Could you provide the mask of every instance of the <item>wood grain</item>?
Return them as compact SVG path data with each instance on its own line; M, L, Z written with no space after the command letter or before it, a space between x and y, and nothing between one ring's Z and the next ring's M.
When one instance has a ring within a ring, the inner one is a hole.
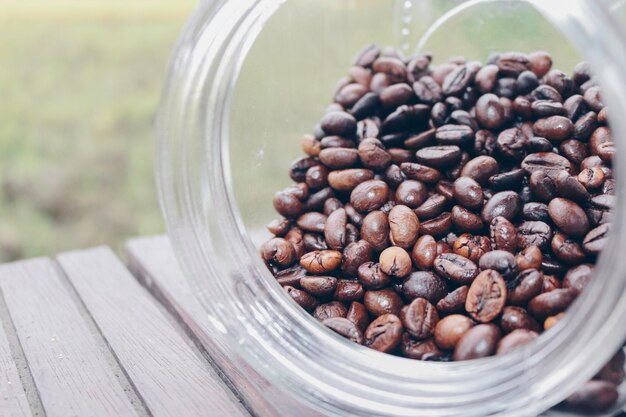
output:
M109 248L96 248L63 254L58 257L58 262L88 309L97 325L152 415L156 417L169 417L216 416L242 417L250 415L191 343L174 325L146 290L144 290Z
M108 416L115 415L134 416L138 415L106 356L106 347L97 333L90 327L81 313L63 279L57 272L49 259L37 259L0 266L0 288L35 385L47 417L63 416Z
M225 342L221 333L211 331L212 327L199 302L191 290L180 268L169 240L166 236L137 238L130 241L126 245L130 269L142 282L187 328L192 335L205 350L247 404L249 409L253 409L256 416L272 416L295 415L299 417L317 417L321 415L305 408L288 395L279 391L260 375L246 364Z

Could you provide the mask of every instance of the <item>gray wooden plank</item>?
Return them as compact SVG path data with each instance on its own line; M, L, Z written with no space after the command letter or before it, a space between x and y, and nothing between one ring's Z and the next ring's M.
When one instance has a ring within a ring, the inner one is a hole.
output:
M27 399L25 390L22 385L14 356L6 333L13 331L9 316L5 316L4 305L0 306L0 340L0 416L5 417L31 417L32 415ZM0 292L0 304L3 304L3 299Z
M89 325L64 281L50 260L43 258L0 266L0 288L18 339L45 412L48 417L63 416L109 416L114 415L135 416L139 415L115 372L114 361L106 359L107 348L93 327Z
M231 384L257 416L293 415L301 417L315 417L321 415L311 410L305 408L285 393L280 392L242 360L225 342L221 333L211 331L212 327L206 314L190 288L181 270L169 240L166 236L134 238L126 244L130 269L141 282L173 313L211 357L216 365L220 368ZM280 402L271 400L280 398Z
M84 303L153 417L170 417L217 416L242 417L250 415L238 400L185 336L178 331L151 295L141 286L109 248L96 248L87 250L72 252L58 256L58 262Z

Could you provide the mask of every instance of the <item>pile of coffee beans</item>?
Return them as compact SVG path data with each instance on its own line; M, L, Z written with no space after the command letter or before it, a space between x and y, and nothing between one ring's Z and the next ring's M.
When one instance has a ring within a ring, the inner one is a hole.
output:
M347 76L339 82L331 105L312 134L301 139L306 156L292 163L289 174L295 184L275 194L272 204L282 217L267 226L274 237L261 246L261 256L289 296L332 330L354 342L376 350L419 360L459 361L504 354L536 338L543 331L554 325L593 276L594 263L607 241L615 198L612 164L615 148L601 95L586 63L577 64L571 76L552 68L552 57L546 52L493 54L485 64L457 58L438 66L431 65L431 56L421 54L406 60L399 51L369 46L357 56ZM620 352L584 390L567 401L572 406L603 410L615 402L618 386L624 378L624 356Z

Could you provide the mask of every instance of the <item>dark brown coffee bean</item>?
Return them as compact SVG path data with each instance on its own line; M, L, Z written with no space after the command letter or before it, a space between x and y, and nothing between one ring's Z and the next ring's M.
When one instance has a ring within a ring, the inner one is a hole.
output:
M592 134L598 126L597 120L597 116L595 112L587 112L579 118L574 125L573 138L583 141L588 140Z
M436 306L438 311L444 314L449 314L461 312L465 310L465 304L469 287L465 285L458 288L451 292L439 301Z
M493 270L497 272L506 280L512 279L517 274L517 266L514 255L509 252L501 250L494 250L484 254L479 261L479 267L483 270Z
M552 116L546 118L537 120L532 128L536 136L544 137L553 142L560 142L572 136L574 129L572 121L566 117L562 116Z
M392 244L406 249L412 248L418 236L420 223L417 216L409 207L402 205L397 205L391 209L389 214L390 238Z
M457 205L452 208L451 213L451 218L452 222L460 231L465 232L477 233L483 229L483 222L481 217L466 209L462 207Z
M441 179L441 172L435 169L421 164L409 162L405 162L400 165L402 171L408 179L415 180L422 182L431 184L435 183Z
M532 69L531 61L527 55L519 52L508 52L501 55L496 62L499 69L499 73L503 76L512 76L516 77L522 72L527 70ZM540 77L539 75L536 76Z
M302 230L310 232L319 233L324 233L324 227L327 217L321 213L315 212L308 212L300 216L297 220L297 224Z
M306 251L324 250L328 249L326 242L322 236L318 234L314 233L305 233L303 237L303 241L304 247Z
M592 191L601 188L604 183L605 177L604 171L598 167L593 167L582 170L578 175L577 179L586 189Z
M418 239L413 248L411 253L411 257L415 265L419 268L427 270L432 268L432 266L437 255L437 244L434 238L430 235L423 235Z
M422 340L416 340L407 333L404 333L401 344L401 349L402 355L408 358L418 360L429 360L441 357L445 355L437 346L433 338Z
M469 177L460 177L454 182L453 189L454 198L458 203L467 208L472 210L476 210L482 207L484 197L482 188L476 181Z
M499 173L491 176L488 181L488 185L494 190L498 191L507 190L515 190L520 188L525 177L525 171L521 169L513 169L513 170L506 172Z
M517 248L517 230L511 222L502 216L499 216L494 218L490 224L490 232L491 244L494 249L506 251L514 253Z
M436 129L431 129L423 132L412 135L405 139L404 143L404 147L417 150L425 147L434 145Z
M502 314L499 320L499 324L502 331L506 334L518 329L525 329L540 333L541 328L535 319L523 308L511 306L508 306L503 309Z
M572 77L575 84L579 86L583 84L588 81L591 77L591 69L588 63L583 61L575 65Z
M436 237L442 236L446 234L451 230L452 224L451 213L445 212L434 218L421 223L420 226L420 233L432 235Z
M601 144L597 148L597 154L603 161L607 162L611 162L614 158L616 150L614 142L606 142Z
M366 240L360 240L356 242L348 244L343 251L341 270L342 274L347 277L356 277L358 269L360 265L371 260L373 249L371 245Z
M374 178L374 174L372 170L357 168L352 169L347 169L330 172L328 176L328 182L333 189L340 191L351 191L358 185L363 182L371 180Z
M453 350L463 336L465 334L475 325L470 318L466 316L458 314L453 314L443 318L436 324L434 338L436 343L439 348L447 350Z
M367 310L372 316L377 317L386 314L390 314L399 315L403 304L402 300L398 294L390 288L386 288L379 290L370 290L365 292L363 303Z
M552 251L557 259L567 264L577 264L585 260L586 255L579 243L560 232L556 232L552 239L551 246Z
M548 208L547 204L541 203L532 202L524 204L522 211L522 216L524 220L549 222L550 220L548 213Z
M475 84L478 91L484 94L493 91L498 77L499 69L497 65L490 64L484 66L480 69L476 75L475 80Z
M467 312L476 320L483 323L490 322L498 316L506 303L507 293L506 285L501 275L496 271L487 269L478 274L471 284L468 294L465 307Z
M577 94L576 94L569 97L564 103L564 107L566 110L566 115L569 119L573 121L577 121L584 113L588 111L587 107L582 96Z
M425 184L419 181L411 180L404 180L397 188L395 194L395 198L398 203L412 208L416 208L424 202L428 196L428 190Z
M465 257L452 253L446 253L438 256L435 260L433 265L436 272L441 276L455 283L462 285L471 283L478 274L479 270L475 263Z
M416 158L418 162L436 168L442 168L449 167L459 162L461 155L461 149L457 146L433 146L431 147L426 147L421 149L416 152Z
M330 301L332 302L321 304L315 308L313 315L317 320L323 321L327 319L338 317L345 317L348 311L344 304L340 302L336 301Z
M448 288L443 280L431 272L425 271L418 271L412 273L403 281L402 292L407 300L412 300L416 298L425 298L431 303L435 304L448 294Z
M568 289L554 289L554 290L540 294L531 299L528 304L528 308L529 312L539 319L542 320L549 316L553 316L561 312L565 311L577 295L576 291Z
M420 80L413 83L413 90L419 102L425 104L432 105L442 100L443 96L442 90L438 83L432 78L428 76L424 76Z
M311 190L318 190L327 186L328 186L328 180L329 169L322 165L318 165L312 167L307 171L305 181Z
M324 148L320 153L319 157L321 162L332 169L339 169L352 167L358 162L358 153L356 149L350 148Z
M599 112L605 107L605 105L602 100L600 92L600 87L595 86L588 89L584 94L584 99L586 104L592 111Z
M599 151L599 146L604 143L614 142L613 140L610 128L603 126L596 129L592 134L589 143L590 150L593 155L598 155Z
M400 183L406 179L405 175L401 170L399 166L392 164L385 170L384 179L391 187L396 188Z
M282 267L290 266L296 259L296 254L294 248L290 242L282 238L273 238L262 244L260 250L260 254L264 261L270 265L274 265Z
M484 129L476 132L475 136L475 140L473 149L476 155L486 155L490 156L494 154L497 144L497 139L495 135L489 131Z
M377 209L383 205L387 199L389 188L385 182L378 180L368 180L355 187L350 196L350 202L357 211L363 213L367 213Z
M355 119L360 121L375 114L378 109L381 105L379 95L373 92L369 92L360 97L354 104L349 112L355 117ZM358 132L358 125L357 130Z
M300 265L304 267L309 272L313 274L326 274L338 268L341 263L342 257L341 252L334 250L324 250L320 251L314 251L306 254L300 258Z
M544 202L548 202L556 197L556 187L555 182L552 177L548 175L545 171L535 171L530 175L529 180L529 186L532 193L535 198L539 200Z
M379 95L380 101L383 107L388 110L394 109L402 105L407 104L415 97L413 90L409 85L401 83L388 86L381 91Z
M608 237L610 225L609 223L605 223L593 229L587 233L582 242L583 246L583 250L587 253L591 255L596 255L600 253L608 242Z
M367 262L360 265L358 269L358 277L364 288L369 290L380 289L386 287L390 282L390 277L381 270L378 263L371 262Z
M574 91L575 87L574 81L568 76L564 72L554 69L547 74L546 79L546 84L554 88L565 98L569 97Z
M563 102L563 98L557 90L552 87L545 84L542 84L532 91L529 97L534 100L548 100L556 102Z
M541 293L543 289L544 278L543 273L535 269L525 269L513 280L508 283L508 290L507 301L511 304L521 306L525 305L530 300Z
M326 242L331 249L342 250L346 243L346 237L347 215L343 207L332 212L328 217L324 225L324 235Z
M468 161L464 166L460 173L461 177L468 177L479 183L477 184L485 185L491 177L498 174L499 167L497 162L493 157L483 155L482 156L478 156Z
M407 71L406 67L403 62L399 59L394 57L380 57L374 61L372 65L372 68L374 72L386 74L392 84L404 82L407 78Z
M364 219L361 228L361 237L369 243L377 251L381 251L390 245L388 237L390 232L388 216L381 211L371 211Z
M522 206L520 195L512 191L503 191L493 195L485 204L482 211L482 218L486 223L490 223L495 217L501 216L509 220L513 219L520 213Z
M473 235L465 232L456 239L453 245L453 253L467 259L476 264L484 254L491 250L490 240L485 236Z
M503 355L511 352L531 342L539 336L538 333L531 330L525 329L518 329L513 331L501 339L497 347L496 351L496 355Z
M583 237L589 230L589 221L583 209L573 201L562 198L554 198L548 205L548 212L552 220L561 230L569 235L576 237Z
M430 113L430 107L422 104L417 104L415 105L404 105L399 107L385 118L381 126L381 132L383 135L407 131L410 130L424 130L428 125L428 117ZM406 138L406 135L404 135L398 139L398 145L403 143ZM384 136L379 139L387 146L391 145L385 142Z
M362 299L364 295L364 290L360 282L354 280L344 279L338 279L335 291L333 295L333 299L337 301L347 302L352 301L357 301Z
M549 152L553 150L553 144L548 139L541 137L537 136L533 136L527 139L526 146L530 152Z
M562 276L565 272L565 268L564 264L549 254L545 254L542 258L542 263L541 268L544 272L546 274ZM560 288L560 283L558 279L554 276L554 280L557 285L557 288ZM544 292L547 292L546 288L544 284Z
M399 345L402 339L402 333L403 329L401 321L396 315L390 314L386 314L379 317L369 325L365 333L365 345L375 350L382 352L391 352Z
M367 311L362 303L356 301L350 302L350 306L345 316L349 320L355 324L363 333L366 329L370 322L369 317Z
M368 89L361 84L357 83L350 83L340 89L337 93L334 98L335 102L346 108L352 107L356 103L367 93Z
M536 246L542 250L547 248L547 246L551 239L552 235L552 230L549 225L541 221L524 221L518 228L517 244L519 248L524 249L530 246Z
M540 268L542 260L542 256L541 249L537 246L532 245L523 249L516 257L516 261L519 270L534 269Z
M566 274L563 280L563 288L572 289L578 292L581 292L591 280L593 272L593 266L590 264L582 264L570 269Z
M496 148L503 157L513 160L522 160L526 155L526 146L527 138L519 128L511 128L503 131L498 135L496 143Z
M380 48L372 44L367 46L359 52L353 61L353 65L360 66L366 68L370 67L376 59L380 56L380 52L381 52Z
M494 94L487 93L479 98L476 104L476 118L482 127L489 129L496 129L503 125L505 121L505 111L498 97Z
M593 380L585 383L585 385L562 402L567 409L574 410L578 413L584 413L591 414L604 413L610 410L617 402L619 395L616 385L610 382Z
M275 219L268 223L266 227L270 233L278 237L282 237L288 232L291 227L291 221L287 219L281 218L283 219Z
M497 80L496 85L493 92L494 94L503 98L507 98L512 99L517 95L517 87L516 78L512 77L505 77Z
M337 279L333 277L329 276L305 276L300 279L300 284L301 288L311 295L321 297L319 296L324 296L334 293L337 283Z
M324 115L321 121L321 127L326 135L335 135L347 137L353 136L356 132L356 119L351 115L345 112L336 111L334 112L330 112Z
M349 203L344 204L344 208L349 219L352 224L359 226L361 225L363 221L363 216Z
M321 143L312 135L304 135L301 142L301 145L303 152L312 157L318 156L321 149Z
M310 195L306 201L304 205L304 210L309 211L322 211L325 201L330 198L334 197L334 192L331 187L326 187Z
M322 138L320 142L322 149L329 148L355 148L356 146L355 142L350 139L345 138L340 136L327 136Z
M448 181L444 181L442 180L437 183L435 187L435 191L441 195L444 196L447 201L452 201L453 199L453 183L452 183Z
M474 138L474 131L470 127L463 125L449 124L437 128L435 135L437 142L441 145L452 145L463 146L472 142Z
M536 74L529 70L527 70L520 73L517 78L516 82L517 88L518 93L524 95L529 94L533 90L539 85L539 80Z
M304 233L301 229L297 227L293 227L285 236L285 240L287 240L293 247L295 251L296 259L301 258L306 252L303 241Z
M357 131L356 135L359 140L363 140L369 138L375 138L379 136L380 130L380 124L376 121L372 119L365 119L357 122Z
M571 163L565 158L557 154L550 152L538 152L527 156L521 163L521 168L525 170L529 175L536 171L545 171L547 175L554 177L561 171L566 171L571 173Z
M392 246L381 252L379 259L380 267L383 272L394 277L403 277L408 275L411 271L411 259L408 253L403 248Z
M362 332L354 323L347 319L342 317L336 317L323 320L323 324L330 329L349 340L358 344L363 344L364 340L364 337Z
M495 353L497 345L501 337L499 329L494 324L480 324L471 328L460 338L455 347L454 351L453 360L458 361L476 359L492 356Z
M273 205L276 211L283 216L289 219L293 219L299 216L304 210L304 206L301 200L291 193L290 192L280 191L275 194L273 200Z
M310 157L297 158L291 165L289 172L290 177L293 181L298 182L304 182L306 179L306 175L309 169L315 166L319 166L319 161L314 158Z
M445 95L454 95L456 96L461 95L474 79L478 70L478 69L468 64L464 65L460 65L448 74L445 78L442 84L442 90Z
M403 324L406 331L418 340L422 340L427 339L433 336L435 327L439 319L437 311L433 305L427 300L423 298L417 298L412 301L400 315Z
M284 286L283 289L298 305L307 311L311 312L318 306L318 301L312 296L305 291L297 289L293 287L289 286Z
M430 219L440 214L444 211L447 204L447 199L440 194L433 194L427 199L418 207L414 210L417 215L419 219L424 220Z
M586 189L578 180L575 176L570 176L567 172L562 172L557 175L555 180L556 192L558 196L574 201L580 204L584 204L588 200L590 196Z
M522 96L519 96L514 99L513 104L513 110L515 114L519 117L524 120L529 120L533 116L532 111L532 105L531 101L527 98Z

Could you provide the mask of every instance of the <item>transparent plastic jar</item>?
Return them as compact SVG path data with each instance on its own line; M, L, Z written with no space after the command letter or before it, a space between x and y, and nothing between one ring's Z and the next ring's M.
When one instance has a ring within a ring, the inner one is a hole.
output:
M435 64L457 54L484 62L490 52L509 50L546 50L553 55L556 67L568 72L582 58L590 63L612 113L611 125L618 149L615 165L622 167L626 153L620 153L626 126L626 62L626 8L623 1L574 0L562 1L290 0L219 0L201 2L186 26L174 54L159 116L158 182L169 233L182 266L214 327L207 330L236 351L239 359L277 388L270 400L278 415L387 416L528 416L540 414L561 401L592 377L622 345L626 335L626 265L623 254L626 243L624 200L625 170L617 169L618 206L612 228L611 241L599 260L596 278L570 308L570 312L557 326L530 344L507 355L472 361L443 363L416 361L383 354L354 344L329 331L287 297L258 256L258 244L269 236L263 225L276 216L270 203L274 192L290 184L287 174L290 162L301 155L299 137L312 129L330 100L334 83L344 74L354 54L366 44L394 45L410 55L417 49L434 54Z

